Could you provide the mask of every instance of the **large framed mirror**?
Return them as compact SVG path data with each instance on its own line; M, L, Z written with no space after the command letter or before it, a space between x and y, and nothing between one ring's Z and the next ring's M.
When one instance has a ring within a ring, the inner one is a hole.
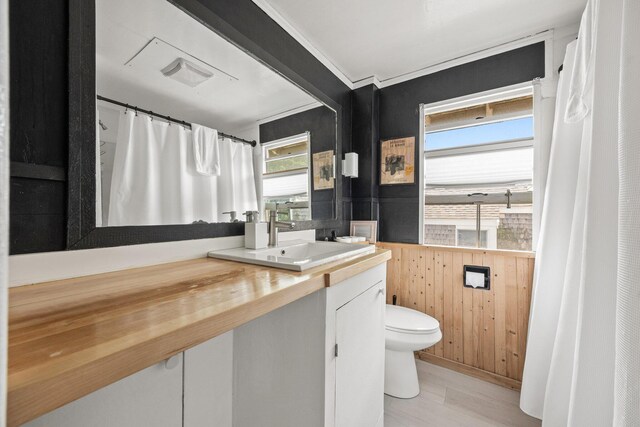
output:
M196 16L192 0L139 0L96 0L91 5L78 0L71 2L70 43L70 122L68 248L81 248L236 235L243 233L244 213L258 211L263 221L274 210L281 220L294 220L298 230L339 225L339 161L339 106L327 100L322 101L251 53L235 44L203 16Z

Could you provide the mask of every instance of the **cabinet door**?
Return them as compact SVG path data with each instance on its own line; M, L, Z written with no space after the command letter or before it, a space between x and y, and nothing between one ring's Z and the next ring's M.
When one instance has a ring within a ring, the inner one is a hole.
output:
M184 352L184 422L183 427L232 427L233 355L233 330L224 334L196 346Z
M336 312L336 336L337 346L336 369L336 411L335 418L337 427L369 427L377 425L383 412L384 374L384 284L378 283L340 308Z
M162 362L145 369L40 417L25 425L31 427L41 426L52 427L142 427L146 426L163 427L178 427L182 425L182 354L178 354L168 363Z

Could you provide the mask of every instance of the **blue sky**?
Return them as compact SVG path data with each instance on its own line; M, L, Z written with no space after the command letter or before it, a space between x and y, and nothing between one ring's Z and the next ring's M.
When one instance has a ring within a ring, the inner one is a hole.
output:
M520 119L505 121L457 129L431 133L427 133L425 137L426 150L432 150L465 146L517 139L531 137L533 136L533 117L526 117Z

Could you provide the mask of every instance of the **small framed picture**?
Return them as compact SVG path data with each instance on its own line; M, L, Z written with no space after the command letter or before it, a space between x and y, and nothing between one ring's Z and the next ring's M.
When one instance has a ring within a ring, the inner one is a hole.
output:
M377 233L377 221L350 221L350 236L365 237L369 243L376 243Z
M328 151L313 153L313 178L314 190L334 189L334 153L332 149Z
M380 181L380 185L412 184L416 181L414 177L415 167L414 153L415 147L415 137L409 137L407 138L401 138L381 141L381 158Z

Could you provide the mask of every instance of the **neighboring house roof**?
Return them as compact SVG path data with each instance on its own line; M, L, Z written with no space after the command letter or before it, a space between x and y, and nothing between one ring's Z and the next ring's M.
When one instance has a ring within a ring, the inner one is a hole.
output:
M475 220L476 216L476 205L425 205L424 219L451 219L456 220L465 219L471 219ZM481 220L499 219L501 214L525 214L521 210L509 212L506 208L506 205L482 205L481 212ZM531 207L531 205L516 205L520 208Z
M531 183L518 183L512 184L488 187L427 187L425 190L425 198L432 196L457 195L465 195L473 193L502 193L509 189L513 192L528 192L532 191L532 187ZM425 205L424 219L476 219L476 206L471 204L469 205ZM506 210L506 205L483 204L481 210L482 220L495 219L499 219L501 211ZM531 205L517 205L522 207Z

